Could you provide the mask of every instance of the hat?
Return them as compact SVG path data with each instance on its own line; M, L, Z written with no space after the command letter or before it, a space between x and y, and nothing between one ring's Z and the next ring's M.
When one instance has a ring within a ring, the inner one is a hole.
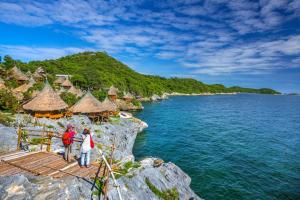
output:
M71 124L68 124L67 127L67 129L73 128L75 127Z

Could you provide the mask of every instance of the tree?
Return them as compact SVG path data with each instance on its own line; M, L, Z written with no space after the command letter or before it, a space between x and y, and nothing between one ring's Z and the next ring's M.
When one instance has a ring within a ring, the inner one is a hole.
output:
M4 60L3 64L4 66L7 70L13 68L15 64L15 62L10 56L6 55L5 57L4 55Z
M18 109L19 105L18 101L17 100L12 94L13 93L11 93L4 89L0 90L0 110L5 110L9 111L14 112Z
M68 92L64 92L60 94L60 97L70 106L74 105L77 101L77 97L73 94Z

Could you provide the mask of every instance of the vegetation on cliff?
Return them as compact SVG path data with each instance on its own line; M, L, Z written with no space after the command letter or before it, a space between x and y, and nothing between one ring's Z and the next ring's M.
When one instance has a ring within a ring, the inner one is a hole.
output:
M208 85L194 79L188 78L166 78L158 76L148 75L144 75L136 72L124 64L103 52L84 52L55 59L40 61L33 61L26 63L14 60L6 55L2 64L4 68L8 69L13 67L15 63L21 70L34 72L38 67L42 67L47 71L49 81L53 82L55 78L55 74L68 74L72 75L71 81L72 79L73 84L84 89L89 89L99 91L98 96L102 97L101 91L113 85L120 89L120 91L129 91L133 94L148 97L154 94L160 95L165 92L192 93L202 93L206 92L217 93L240 92L277 94L278 92L268 88L258 89L235 87L226 88L224 85L218 84Z

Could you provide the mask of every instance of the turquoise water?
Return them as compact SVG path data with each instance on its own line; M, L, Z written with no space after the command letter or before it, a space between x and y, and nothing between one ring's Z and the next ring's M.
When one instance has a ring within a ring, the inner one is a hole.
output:
M155 156L173 162L182 168L192 179L191 187L199 196L208 200L215 199L264 199L300 199L300 96L281 96L246 94L237 95L200 96L186 97L174 97L158 103L146 103L144 111L138 112L136 116L147 122L150 126L146 131L138 135L133 152L138 160L146 156Z

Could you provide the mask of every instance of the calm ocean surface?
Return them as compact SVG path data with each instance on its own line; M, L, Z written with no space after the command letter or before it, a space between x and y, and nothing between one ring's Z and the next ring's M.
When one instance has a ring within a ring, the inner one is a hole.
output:
M281 96L246 94L237 95L199 96L184 97L180 95L158 103L146 103L144 111L138 112L136 116L147 122L150 126L146 131L138 135L134 149L134 154L138 160L147 156L155 156L173 162L182 168L192 179L191 187L199 196L207 200L232 199L264 199L300 199L300 96Z

